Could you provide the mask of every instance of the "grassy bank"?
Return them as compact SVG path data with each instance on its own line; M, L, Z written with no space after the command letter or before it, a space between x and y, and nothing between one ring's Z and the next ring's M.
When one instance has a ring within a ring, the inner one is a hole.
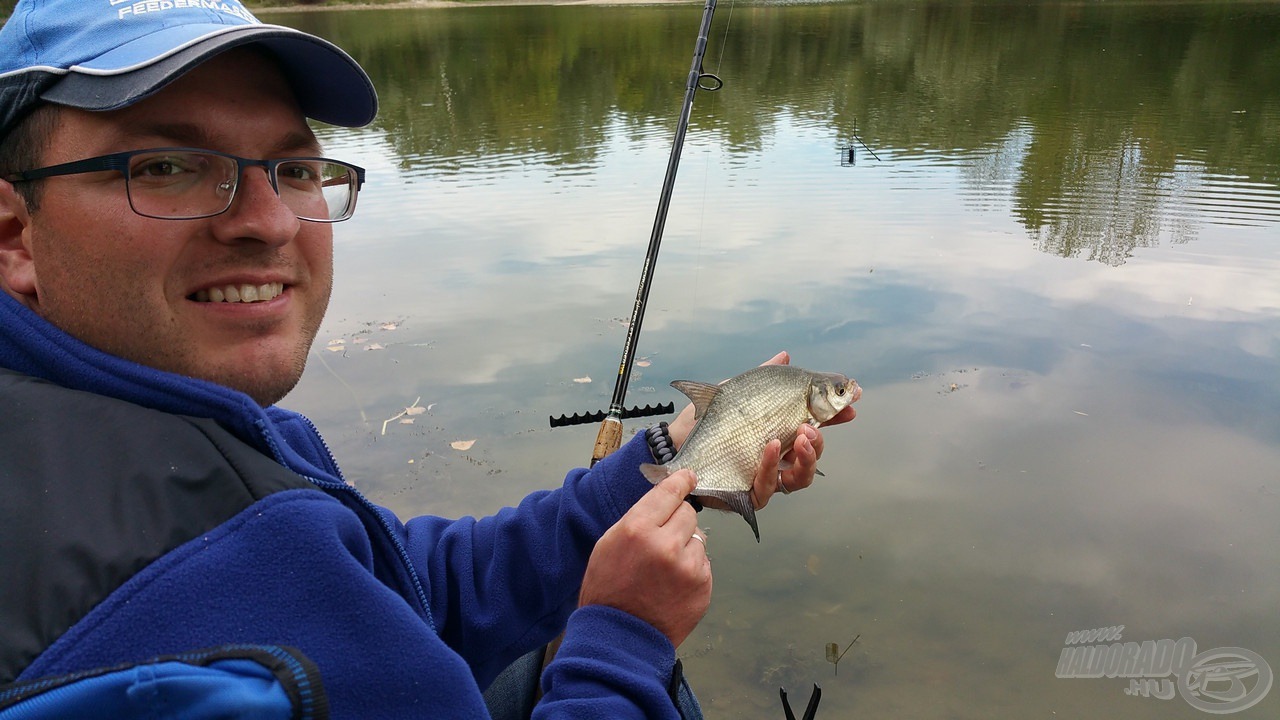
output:
M254 0L246 5L255 14L269 13L273 11L288 10L385 8L404 7L433 7L467 5L530 5L591 4L598 5L696 3L703 0Z
M582 4L655 4L671 2L698 2L698 0L246 0L242 0L247 8L254 13L288 10L385 8L394 7L424 7L458 5L523 5ZM7 20L18 0L0 0L0 22Z

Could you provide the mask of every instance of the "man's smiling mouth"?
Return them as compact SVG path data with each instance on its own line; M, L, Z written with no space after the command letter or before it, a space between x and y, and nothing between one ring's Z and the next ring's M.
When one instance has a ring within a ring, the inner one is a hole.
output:
M244 303L265 302L273 299L281 294L284 289L283 283L276 282L259 285L244 284L215 287L200 290L189 297L197 302L213 302Z

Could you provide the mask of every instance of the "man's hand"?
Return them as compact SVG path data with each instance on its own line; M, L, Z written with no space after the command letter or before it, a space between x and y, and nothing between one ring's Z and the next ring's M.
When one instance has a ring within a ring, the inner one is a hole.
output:
M705 548L705 537L697 528L697 512L683 499L693 491L697 479L690 470L681 470L669 476L647 493L612 527L598 541L590 557L580 593L579 605L605 605L627 612L651 624L677 646L691 633L708 609L712 590L712 574Z
M817 468L817 462L823 453L824 440L821 432L809 426L804 426L800 430L792 446L783 454L780 441L774 439L765 447L760 470L755 478L752 493L753 503L756 509L763 508L769 501L773 494L783 488L788 492L806 488L812 485ZM681 447L694 425L694 407L690 403L669 426L669 431L676 448ZM823 427L850 422L856 415L854 408L850 405L825 423ZM789 354L783 350L762 365L785 365L790 363ZM788 463L789 467L779 473L779 465Z

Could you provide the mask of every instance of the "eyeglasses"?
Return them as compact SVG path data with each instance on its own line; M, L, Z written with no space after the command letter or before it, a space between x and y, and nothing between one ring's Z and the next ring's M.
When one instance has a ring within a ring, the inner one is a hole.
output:
M266 160L248 159L214 151L180 147L126 151L20 172L4 177L7 182L32 181L56 176L115 170L123 175L130 206L135 213L148 218L184 220L212 217L227 211L234 200L240 179L247 167L262 167L267 172L271 185L282 201L301 220L330 223L348 219L353 214L358 191L365 179L365 169L331 159L316 157L295 157Z

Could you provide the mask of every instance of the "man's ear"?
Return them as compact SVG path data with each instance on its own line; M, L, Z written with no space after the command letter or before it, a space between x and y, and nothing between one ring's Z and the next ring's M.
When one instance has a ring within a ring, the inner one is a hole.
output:
M36 301L36 269L30 246L30 236L28 229L31 225L32 219L25 200L15 189L11 183L0 181L0 288L28 306L33 307Z

